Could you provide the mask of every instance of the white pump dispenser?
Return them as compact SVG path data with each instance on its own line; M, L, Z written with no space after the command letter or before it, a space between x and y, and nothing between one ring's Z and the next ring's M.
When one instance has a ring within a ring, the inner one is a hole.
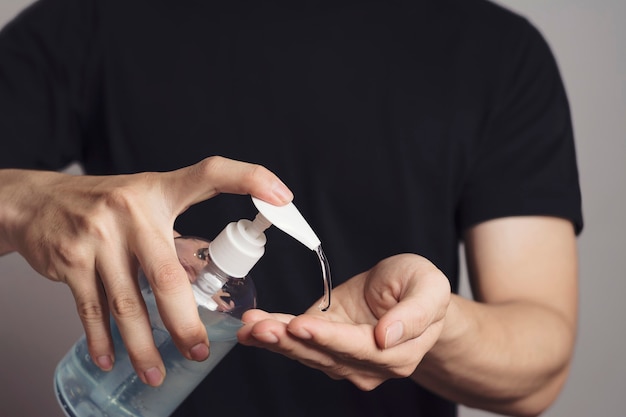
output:
M266 219L284 232L288 234L312 250L317 250L321 243L320 240L293 203L289 203L283 206L275 206L254 197L252 197L253 203L259 211Z
M253 197L253 202L259 211L253 221L244 219L228 224L218 236L209 244L209 253L215 265L232 277L245 277L263 255L266 238L263 232L273 224L280 229L305 245L312 250L317 250L320 245L320 240L292 202L282 206L275 206Z
M265 250L266 237L263 232L272 225L260 212L253 221L242 219L237 222L229 223L215 239L209 244L209 253L214 264L228 275L237 278L241 278L247 275L252 268L263 255Z

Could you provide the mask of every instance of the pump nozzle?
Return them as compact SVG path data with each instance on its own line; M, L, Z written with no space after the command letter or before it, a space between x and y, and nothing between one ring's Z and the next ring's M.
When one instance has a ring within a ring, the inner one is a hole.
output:
M249 235L256 238L262 234L265 230L269 228L272 224L262 213L258 213L255 218L252 222L246 229Z
M275 206L254 197L252 197L253 203L266 220L283 231L302 243L310 249L315 251L321 244L320 240L293 203L289 203L283 206Z
M266 237L263 232L272 225L271 223L261 215L258 215L253 222L247 219L242 219L237 222L230 222L215 239L210 244L208 250L213 261L219 268L230 276L240 278L245 276L263 255L265 250Z
M320 245L320 241L306 221L294 205L290 203L284 206L275 206L252 197L253 201L259 212L253 221L245 219L230 223L209 245L209 252L215 264L230 275L234 277L244 277L263 255L266 238L263 232L273 224L311 249L316 250Z

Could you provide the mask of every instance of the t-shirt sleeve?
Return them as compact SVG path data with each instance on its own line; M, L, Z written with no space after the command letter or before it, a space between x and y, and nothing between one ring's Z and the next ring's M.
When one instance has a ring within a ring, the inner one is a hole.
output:
M81 98L86 55L93 37L89 28L90 18L89 1L61 0L41 0L32 4L4 27L0 33L0 168L10 167L38 169L62 169L70 163L80 159L80 136Z
M520 28L508 43L500 42L501 47L496 59L497 63L493 78L494 85L491 112L487 117L485 133L475 147L469 172L458 206L457 219L461 230L486 220L508 216L541 215L561 217L571 220L578 234L583 228L582 208L573 132L568 100L556 61L548 45L537 29L522 18Z

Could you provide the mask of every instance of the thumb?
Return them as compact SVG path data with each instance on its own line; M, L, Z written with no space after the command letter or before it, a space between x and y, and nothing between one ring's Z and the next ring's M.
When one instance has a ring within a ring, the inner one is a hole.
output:
M274 205L285 205L293 199L293 194L289 189L276 175L266 168L260 165L239 161L218 156L211 156L191 166L166 173L165 185L172 202L178 206L180 213L192 205L211 198L221 193L249 194Z
M394 270L395 274L385 273L386 281L393 280L388 285L395 288L395 303L389 303L389 297L387 297L385 310L379 309L379 320L375 327L374 332L377 345L382 349L387 349L420 336L433 324L442 320L445 316L450 299L450 285L445 275L426 259L415 255L402 255L390 258L396 265L403 264L401 268Z
M410 301L406 301L397 305L388 311L378 322L374 330L375 337L377 345L382 349L387 349L395 346L412 339L419 337L426 329L431 322L428 312L423 308L417 308L414 302Z

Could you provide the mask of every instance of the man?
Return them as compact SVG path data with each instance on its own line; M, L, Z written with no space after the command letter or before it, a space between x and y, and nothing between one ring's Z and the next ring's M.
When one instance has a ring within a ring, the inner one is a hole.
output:
M233 350L179 409L175 415L202 415L208 412L253 415L455 415L456 402L512 415L537 415L554 400L566 378L576 333L577 274L575 237L583 225L568 101L552 56L540 34L524 19L486 1L355 2L209 2L41 0L6 28L0 38L0 167L25 169L0 171L0 248L19 251L42 275L67 282L75 295L94 361L105 370L115 365L107 327L109 310L118 323L137 372L147 384L157 385L167 376L152 341L132 273L140 263L153 283L164 320L183 354L200 361L209 354L206 336L193 308L185 276L175 262L171 230L212 237L227 223L253 213L248 200L226 195L189 207L220 192L251 193L279 205L296 196L296 204L320 236L337 285L329 312L316 310L320 290L318 261L288 237L268 232L267 254L253 271L262 311L249 311L239 334L242 345ZM464 242L476 301L456 297L459 239ZM76 160L93 176L71 177L53 172ZM289 186L261 167L232 161L247 161L267 167Z

